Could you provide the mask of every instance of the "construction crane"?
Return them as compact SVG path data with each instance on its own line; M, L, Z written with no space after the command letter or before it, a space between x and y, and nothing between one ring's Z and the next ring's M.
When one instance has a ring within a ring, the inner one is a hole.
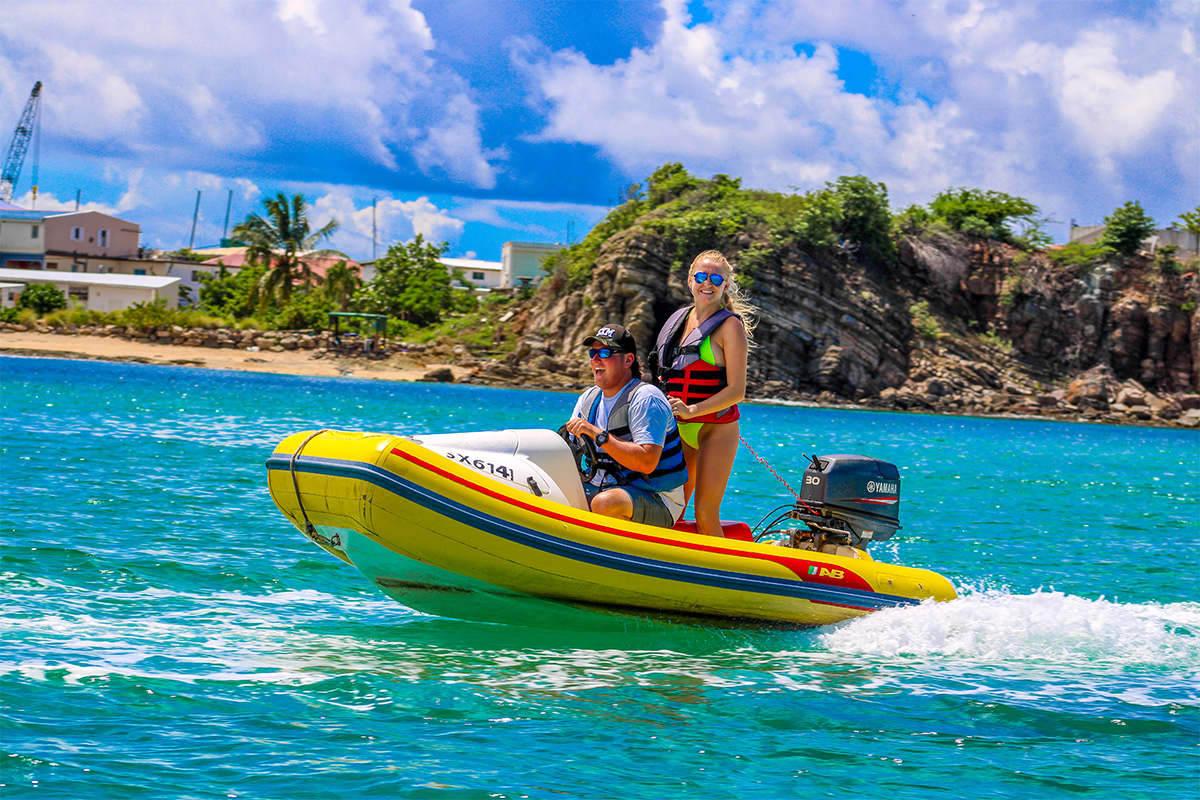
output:
M37 159L38 121L40 109L40 96L42 82L36 82L16 128L6 154L2 173L0 173L0 199L10 202L21 171L27 150L31 140L35 141L35 151L32 194L33 203L36 207L37 185Z

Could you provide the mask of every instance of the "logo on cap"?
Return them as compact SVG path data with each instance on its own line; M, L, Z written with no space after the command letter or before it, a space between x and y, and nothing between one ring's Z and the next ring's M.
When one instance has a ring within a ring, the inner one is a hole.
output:
M608 337L610 338L616 335L615 329L608 327L603 327L597 332L596 336L601 337Z

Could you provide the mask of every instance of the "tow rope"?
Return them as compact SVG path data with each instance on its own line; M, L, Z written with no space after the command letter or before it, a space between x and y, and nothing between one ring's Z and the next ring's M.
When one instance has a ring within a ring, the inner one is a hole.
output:
M750 446L744 437L738 436L741 442L757 461L766 467L775 478L779 480L796 499L799 504L804 506L812 514L817 515L801 497L787 482L787 481L774 470L771 465Z
M741 442L757 461L766 467L774 477L780 481L795 498L799 501L801 500L800 495L788 484L786 480L775 471L769 463L752 448L744 438L739 436Z
M314 432L304 440L290 458L290 471L299 509L305 523L303 531L312 541L324 546L340 548L341 544L340 537L335 533L332 538L327 538L318 532L308 517L304 507L296 473L296 462L305 446L317 436L328 431L328 429L323 429Z

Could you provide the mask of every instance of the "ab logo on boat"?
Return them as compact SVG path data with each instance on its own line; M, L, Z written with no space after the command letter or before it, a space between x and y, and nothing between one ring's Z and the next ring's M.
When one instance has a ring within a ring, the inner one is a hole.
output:
M873 493L898 493L898 486L896 483L879 481L868 481L867 486L867 491Z

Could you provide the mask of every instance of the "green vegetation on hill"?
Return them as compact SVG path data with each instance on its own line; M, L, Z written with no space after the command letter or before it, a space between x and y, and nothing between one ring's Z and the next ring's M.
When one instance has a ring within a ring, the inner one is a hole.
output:
M743 188L741 179L719 174L705 180L690 173L678 161L665 164L626 191L626 199L593 228L582 241L547 257L543 265L554 291L575 291L587 286L604 244L617 235L638 227L665 240L677 270L697 253L712 248L737 252L742 281L752 287L756 265L767 254L795 247L815 259L852 258L887 264L897 259L899 238L943 231L977 239L999 241L1027 251L1044 251L1053 243L1045 228L1050 221L1032 201L1002 192L955 186L938 193L927 205L915 204L894 213L889 206L887 186L861 175L843 176L814 190L786 193ZM1136 202L1127 202L1104 220L1108 228L1101 243L1093 245L1072 244L1046 252L1054 262L1082 275L1116 254L1132 255L1155 225ZM1185 230L1200 229L1200 208L1179 216Z
M1131 255L1137 252L1142 242L1154 232L1156 226L1154 220L1145 213L1140 204L1134 201L1128 201L1104 219L1105 229L1101 243L1124 255Z
M1077 275L1087 274L1097 265L1113 254L1113 249L1101 243L1090 244L1079 242L1072 242L1060 248L1047 251L1046 255L1057 265L1068 269Z
M1179 220L1171 226L1183 230L1200 237L1200 205L1194 209L1180 214Z
M1001 192L965 187L949 187L927 202L892 212L887 186L862 175L841 176L809 191L777 192L750 189L729 175L698 178L678 163L667 163L625 193L625 199L580 242L548 256L543 265L547 274L529 314L552 349L566 346L575 329L548 316L570 292L619 290L627 308L650 309L660 325L670 299L665 292L695 255L710 248L724 251L738 267L739 281L762 309L758 380L799 391L829 391L849 398L897 387L901 375L913 369L912 345L931 354L946 348L990 363L983 371L955 379L998 389L1004 370L1026 368L1040 376L1093 367L1086 357L1121 339L1112 356L1128 378L1143 367L1125 365L1139 337L1162 336L1163 315L1154 316L1139 333L1102 334L1098 342L1073 347L1098 333L1080 322L1108 297L1095 297L1093 273L1105 276L1117 291L1147 282L1175 309L1188 314L1195 304L1182 294L1186 283L1173 277L1195 269L1195 260L1181 260L1169 245L1150 261L1138 249L1153 223L1135 202L1123 205L1106 219L1109 229L1102 243L1050 247L1046 218L1034 202ZM1165 357L1158 368L1163 375L1181 375L1182 360L1168 367ZM610 270L619 263L633 279L625 282ZM1181 222L1200 224L1200 208ZM583 296L584 307L600 299ZM951 385L939 379L937 392Z
M625 199L580 242L547 258L543 266L557 285L576 291L587 284L603 244L616 234L638 226L669 241L677 268L697 253L710 248L733 249L734 242L747 235L757 244L739 254L743 274L753 280L755 256L765 249L799 248L817 259L839 254L886 263L897 258L897 237L938 226L973 237L1000 240L1026 249L1043 248L1050 243L1039 208L1028 200L998 192L956 187L938 194L927 206L913 205L894 215L889 206L887 186L861 175L842 176L820 188L791 194L742 188L741 179L720 175L701 180L675 161L659 168L642 183L629 188Z
M845 176L818 189L799 195L742 188L740 179L719 174L705 181L687 172L680 163L664 164L645 180L645 189L638 183L627 192L627 199L607 216L580 243L550 255L543 264L548 274L568 291L586 286L602 245L618 232L640 225L672 242L676 266L684 264L695 254L710 248L727 249L744 234L779 247L791 243L815 253L831 252L838 247L857 249L876 258L892 258L896 249L889 231L891 220L886 187L863 176ZM745 277L753 275L753 253L743 253L741 266Z
M1049 220L1039 217L1039 208L1027 200L1000 192L966 188L952 188L938 194L928 205L930 219L944 223L952 229L977 238L993 239L1030 248L1044 247L1050 243L1044 231L1044 224ZM1014 231L1013 225L1022 225L1021 234Z

